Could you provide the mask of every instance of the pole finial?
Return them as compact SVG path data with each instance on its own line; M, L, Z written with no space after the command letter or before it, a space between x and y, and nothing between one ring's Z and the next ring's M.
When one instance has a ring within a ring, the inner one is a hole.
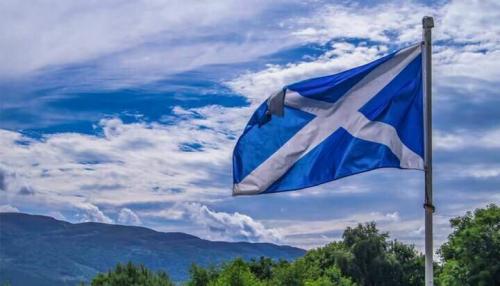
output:
M430 29L434 27L434 22L433 17L429 16L424 16L422 20L422 24L424 29Z

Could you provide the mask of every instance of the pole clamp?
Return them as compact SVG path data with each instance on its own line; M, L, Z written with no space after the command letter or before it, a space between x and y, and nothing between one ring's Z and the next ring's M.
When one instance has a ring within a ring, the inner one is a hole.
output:
M429 210L429 209L432 210L433 214L435 211L435 206L431 204L425 203L423 205L424 209Z

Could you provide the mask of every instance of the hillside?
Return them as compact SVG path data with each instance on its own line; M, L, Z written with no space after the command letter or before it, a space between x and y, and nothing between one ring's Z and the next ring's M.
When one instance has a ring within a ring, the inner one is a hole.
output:
M204 240L194 236L182 233L162 233L147 228L97 223L80 223L74 224L49 217L16 213L0 213L0 283L10 281L12 285L74 285L80 281L87 281L99 272L107 271L117 263L131 261L144 264L151 269L161 269L167 271L173 280L180 281L187 278L189 266L193 263L204 265L223 262L238 257L248 259L263 256L279 259L293 259L303 255L305 251L301 249L265 243L227 242L219 242Z

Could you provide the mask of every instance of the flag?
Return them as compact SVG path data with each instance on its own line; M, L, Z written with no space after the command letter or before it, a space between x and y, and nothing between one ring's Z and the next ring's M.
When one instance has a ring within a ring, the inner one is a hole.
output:
M296 190L311 187L344 177L380 168L423 169L424 163L423 93L422 80L422 51L421 43L395 52L365 65L335 74L306 80L286 86L281 90L268 98L254 113L236 144L233 155L233 195L244 195L270 193Z

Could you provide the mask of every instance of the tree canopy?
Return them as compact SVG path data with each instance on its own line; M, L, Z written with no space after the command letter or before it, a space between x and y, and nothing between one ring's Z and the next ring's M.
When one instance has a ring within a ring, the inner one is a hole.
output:
M94 286L121 286L125 285L130 286L174 286L174 285L166 273L161 271L155 273L148 269L142 265L135 265L130 262L124 265L119 263L113 270L106 273L99 274L92 280L91 285Z
M322 247L308 251L306 255L294 261L276 261L263 257L246 261L239 258L221 265L204 267L193 264L190 270L190 279L183 284L189 286L345 286L424 285L424 256L413 247L396 240L390 240L389 234L378 230L374 222L346 228L342 236L342 240L334 242ZM448 286L469 285L485 286L490 285L500 285L500 208L493 204L483 209L478 209L461 217L456 217L450 221L453 231L449 236L448 242L444 243L438 252L442 259L441 264L435 264L436 285ZM137 285L158 286L167 286L174 285L165 272L152 272L141 265L137 266L130 263L124 265L118 264L114 270L94 277L91 286Z
M224 265L219 269L212 267L207 269L194 265L191 270L191 278L187 285L194 286L230 285L235 286L258 285L295 286L343 286L366 285L421 285L423 281L423 273L424 261L423 256L416 251L413 246L409 246L396 241L390 241L387 233L380 233L376 227L375 223L368 223L345 229L342 241L331 243L323 247L309 251L305 256L293 262L281 261L274 261L263 257L246 262L240 259L235 260Z
M500 207L492 204L483 209L476 209L473 213L469 212L464 216L455 218L450 221L453 231L448 238L448 242L444 243L439 252L444 262L442 271L439 275L439 280L442 285L500 285Z

